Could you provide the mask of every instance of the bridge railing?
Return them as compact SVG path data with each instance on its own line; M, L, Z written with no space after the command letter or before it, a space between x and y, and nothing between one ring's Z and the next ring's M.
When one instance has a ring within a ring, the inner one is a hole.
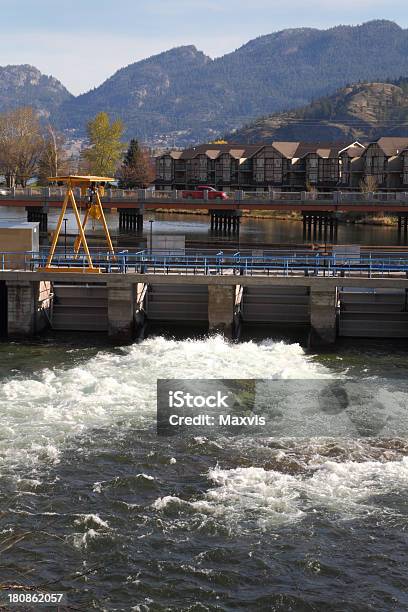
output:
M288 191L272 190L268 191L231 191L227 192L229 199L223 202L243 203L247 202L252 204L274 202L303 203L307 206L313 206L314 202L321 202L338 204L345 203L377 203L391 202L401 204L408 204L408 192L395 191L389 192L369 192L333 191L329 192L313 191ZM168 191L139 189L135 190L124 190L116 189L106 189L102 198L103 202L132 201L169 201L178 203L189 202L201 203L206 200L205 192L202 198L182 198L182 191ZM53 186L49 187L5 188L0 188L0 201L17 199L38 200L42 202L63 200L65 193L65 187ZM74 194L79 198L81 193L79 188L74 188ZM207 200L213 203L219 203L221 200Z
M129 274L134 273L142 274L239 275L247 276L258 275L288 276L292 275L317 276L385 276L398 274L408 278L408 254L395 253L380 257L374 253L365 253L359 256L331 255L316 253L294 253L285 255L249 256L240 253L228 254L221 251L215 254L160 252L145 250L136 252L122 251L113 255L100 249L91 249L94 266L107 273ZM16 252L0 252L0 271L20 270L33 272L46 266L48 251L18 251ZM56 253L52 263L53 268L85 269L89 266L85 255L76 256L73 251Z

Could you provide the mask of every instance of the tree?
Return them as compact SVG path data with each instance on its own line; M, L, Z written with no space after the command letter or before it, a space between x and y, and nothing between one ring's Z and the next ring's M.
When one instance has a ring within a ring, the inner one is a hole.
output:
M140 146L137 140L131 139L130 143L122 164L117 174L119 181L119 187L122 189L146 188L154 181L155 173L154 168L149 153L145 148Z
M38 181L40 185L48 185L48 178L54 176L58 176L62 174L70 172L69 164L66 151L64 147L65 142L64 138L61 134L56 132L52 126L48 125L45 133L43 136L43 141L42 152L38 164Z
M121 140L124 129L123 124L121 120L116 120L111 122L107 113L101 112L92 120L88 124L87 128L88 136L91 146L83 152L83 156L85 161L93 174L103 176L114 175L123 152L124 146Z
M24 107L0 114L0 172L5 175L7 187L12 187L19 183L24 187L27 185L27 181L36 174L37 167L42 148L42 142L39 119L37 115L33 109L29 107Z
M363 180L360 181L360 189L363 193L368 194L374 192L376 192L378 188L378 185L376 177L371 175L366 175Z

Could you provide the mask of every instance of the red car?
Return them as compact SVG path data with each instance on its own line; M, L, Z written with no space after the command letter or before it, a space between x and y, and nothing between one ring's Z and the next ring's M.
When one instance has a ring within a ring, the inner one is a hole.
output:
M223 191L219 191L214 188L210 186L202 185L204 186L199 186L194 190L182 191L182 198L197 199L204 199L204 194L207 190L208 194L208 199L211 200L217 199L224 200L229 199L227 194Z

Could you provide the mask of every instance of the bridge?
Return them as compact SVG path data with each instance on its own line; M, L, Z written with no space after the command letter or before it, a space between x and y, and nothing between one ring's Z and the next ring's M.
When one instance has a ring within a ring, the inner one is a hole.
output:
M260 326L266 337L284 333L290 329L307 331L311 348L333 346L338 338L408 338L408 253L395 253L380 255L366 252L358 256L333 255L298 252L251 257L244 254L161 253L146 251L118 253L114 256L96 249L91 255L99 273L84 273L88 262L76 259L73 252L56 254L55 269L42 271L46 254L41 252L0 253L0 336L19 339L37 335L50 328L56 333L69 331L77 333L95 331L106 333L113 342L120 343L143 337L147 326L161 325L172 326L186 325L199 327L201 331L223 333L232 338L238 338L241 330L248 326Z
M238 232L242 212L250 210L296 212L302 213L305 232L311 233L312 229L335 232L338 220L337 214L350 212L372 214L387 213L398 217L398 229L407 233L408 227L408 192L373 192L369 193L336 191L330 192L251 192L237 191L228 193L229 200L210 199L209 192L204 192L201 199L183 198L181 191L163 191L107 189L102 199L104 209L117 210L119 215L119 227L131 231L141 231L143 226L143 215L146 210L177 210L181 211L200 210L209 211L211 228L226 232ZM54 187L50 188L36 188L0 190L0 206L15 207L26 207L28 221L40 221L42 231L47 231L47 214L51 206L57 208L61 206L65 193L63 188ZM81 198L79 190L75 197Z

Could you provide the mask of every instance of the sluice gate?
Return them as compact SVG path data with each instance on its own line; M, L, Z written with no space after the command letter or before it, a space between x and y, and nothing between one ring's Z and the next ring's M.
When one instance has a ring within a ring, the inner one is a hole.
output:
M160 322L201 323L206 323L208 319L208 291L206 285L179 285L163 284L157 285L153 284L148 286L145 304L145 311L149 321Z
M241 308L242 323L277 323L300 324L309 324L310 320L310 292L308 287L289 287L282 286L262 287L245 287L243 293Z
M51 325L52 329L62 331L108 331L108 298L106 285L59 284L54 283L53 288L54 298L51 319Z
M338 332L340 337L390 338L408 338L408 296L407 289L386 289L378 288L370 290L364 289L343 287L338 290L339 310L339 321Z

